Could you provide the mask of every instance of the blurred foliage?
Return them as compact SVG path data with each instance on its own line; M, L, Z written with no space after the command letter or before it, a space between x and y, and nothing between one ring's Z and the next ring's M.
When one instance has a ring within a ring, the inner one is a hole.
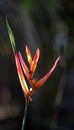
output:
M11 53L11 49L9 44L7 43L9 42L4 41L6 42L2 42L0 46L0 54L4 57L6 57L10 55ZM5 46L5 44L6 44L6 45Z
M30 0L32 1L28 0L22 0L22 4L25 9L27 9L27 11L31 11L33 9L34 3L37 1L35 0Z

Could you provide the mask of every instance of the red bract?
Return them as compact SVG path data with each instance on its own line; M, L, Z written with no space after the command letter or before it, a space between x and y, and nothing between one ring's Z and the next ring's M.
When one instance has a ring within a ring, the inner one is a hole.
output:
M32 98L31 97L34 92L36 89L41 87L46 81L50 76L54 70L58 63L60 59L60 56L57 58L54 64L50 70L49 70L47 74L38 81L36 80L38 79L33 78L34 73L36 69L40 53L39 49L37 49L35 55L33 59L32 58L30 50L27 45L26 47L26 53L29 65L30 65L30 69L28 68L24 61L22 56L20 52L17 54L18 53L14 53L16 64L17 69L20 82L25 96L28 100L28 101L32 101ZM31 88L29 89L26 82L24 75L25 74L26 77L30 84ZM23 73L24 71L24 74Z
M24 95L29 101L33 101L32 100L30 96L28 96L29 90L24 76L20 63L19 58L17 53L14 53L15 59L16 64L17 68L18 75L22 89L24 93Z

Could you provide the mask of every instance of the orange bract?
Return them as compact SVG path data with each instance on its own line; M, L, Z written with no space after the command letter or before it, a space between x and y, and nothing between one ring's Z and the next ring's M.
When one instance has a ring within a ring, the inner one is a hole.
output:
M35 71L37 66L37 61L38 63L40 53L39 49L37 49L35 55L33 59L32 64L30 68L30 69L32 73L32 77Z
M36 88L38 88L43 85L52 73L54 70L60 58L60 55L56 60L53 66L52 67L45 76L38 81L35 85Z
M34 73L35 72L37 64L39 57L40 53L39 49L37 49L33 59L32 61L32 58L30 50L26 44L26 53L28 61L30 66L30 72L32 77Z
M30 50L26 44L26 53L28 61L31 67L32 63L32 58Z

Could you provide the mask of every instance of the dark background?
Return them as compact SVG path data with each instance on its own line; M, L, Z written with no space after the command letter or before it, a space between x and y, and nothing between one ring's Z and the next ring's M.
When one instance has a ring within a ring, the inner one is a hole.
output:
M25 105L25 100L21 87L18 77L15 62L13 53L9 39L6 24L6 16L8 19L11 27L15 38L17 50L20 50L24 58L26 64L28 65L25 50L26 43L29 47L32 53L32 55L34 55L37 48L41 49L40 50L40 57L36 71L35 76L39 79L45 74L46 74L51 67L58 56L61 55L61 59L58 65L55 70L51 76L43 86L34 93L32 103L29 104L28 108L26 121L25 128L26 130L30 129L34 130L74 130L74 57L74 1L72 0L0 0L0 130L21 130L21 128L23 116Z

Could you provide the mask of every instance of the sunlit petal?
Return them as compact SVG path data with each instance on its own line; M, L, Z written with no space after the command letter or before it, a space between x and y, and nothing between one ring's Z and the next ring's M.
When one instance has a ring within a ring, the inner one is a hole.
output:
M30 50L26 44L26 53L28 61L30 66L32 65L32 58Z
M32 73L32 77L34 73L37 66L38 58L39 60L40 51L41 50L37 49L35 55L33 59L32 64L30 69Z
M60 59L60 55L56 60L54 64L48 73L35 84L35 88L38 88L42 86L46 81L52 73L57 65Z

